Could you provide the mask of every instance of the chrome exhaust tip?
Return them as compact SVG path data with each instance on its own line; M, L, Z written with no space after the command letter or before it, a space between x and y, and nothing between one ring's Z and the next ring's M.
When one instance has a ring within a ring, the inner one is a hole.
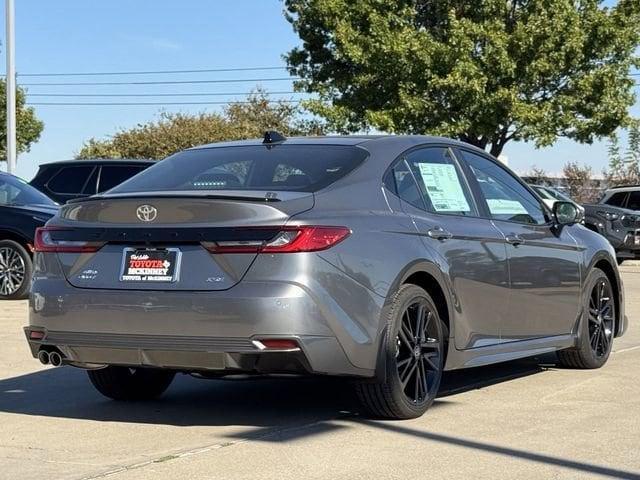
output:
M53 351L49 353L49 361L52 366L57 367L61 366L62 364L62 356L58 353L59 352Z
M37 355L38 360L44 365L48 365L50 362L50 356L48 352L44 350L40 350Z

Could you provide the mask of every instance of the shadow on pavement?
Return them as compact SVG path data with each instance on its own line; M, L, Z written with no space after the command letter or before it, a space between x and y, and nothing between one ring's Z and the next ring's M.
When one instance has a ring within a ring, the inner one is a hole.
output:
M325 378L254 378L239 380L203 380L180 375L163 398L156 401L137 403L124 403L107 400L94 391L83 371L67 367L45 370L0 381L0 412L28 415L130 423L148 423L181 426L199 425L204 426L239 425L250 427L244 432L232 437L279 443L320 435L346 427L330 420L340 419L399 434L410 435L417 438L554 466L616 478L640 478L636 473L431 432L407 426L401 422L367 420L357 415L357 406L346 380ZM553 365L555 357L549 356L445 373L439 396L432 408L440 408L452 405L456 394L539 373Z
M321 378L250 378L239 380L203 380L180 374L165 395L156 401L136 403L115 402L104 398L94 390L83 371L66 367L56 369L50 368L26 375L0 380L0 412L42 416L134 423L150 423L182 426L199 425L225 425L280 426L352 415L358 410L348 381L343 379ZM462 392L538 373L544 369L536 359L445 373L439 395L441 399ZM440 400L439 405L452 402Z

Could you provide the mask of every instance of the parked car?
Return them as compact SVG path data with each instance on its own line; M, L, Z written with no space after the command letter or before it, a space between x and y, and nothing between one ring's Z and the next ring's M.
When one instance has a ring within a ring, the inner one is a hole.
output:
M554 205L557 201L573 202L579 212L580 217L584 218L585 209L568 196L556 189L548 186L538 185L532 185L528 185L536 192L547 206L552 210Z
M613 245L619 264L626 259L633 259L640 258L640 186L622 186L608 189L597 204L584 205L585 211L585 226L590 229L603 235Z
M0 300L18 299L27 298L29 287L29 283L32 271L32 258L35 229L42 225L56 213L58 205L45 195L19 178L9 174L0 172Z
M30 184L61 204L69 200L86 197L105 191L121 183L147 168L156 162L149 160L96 159L95 159L89 160L77 160L63 161L41 164L36 176L31 180Z
M518 176L484 151L454 140L422 136L369 136L286 138L269 131L264 139L214 144L179 152L105 194L67 204L36 236L37 267L26 334L33 355L45 364L83 366L99 392L118 401L156 398L168 388L177 371L213 377L235 374L295 373L352 377L364 407L377 417L408 418L423 414L436 397L443 371L487 364L556 351L560 365L575 368L598 368L608 360L614 336L622 335L627 327L622 286L612 246L602 237L576 223L579 213L572 202L556 202L551 211Z

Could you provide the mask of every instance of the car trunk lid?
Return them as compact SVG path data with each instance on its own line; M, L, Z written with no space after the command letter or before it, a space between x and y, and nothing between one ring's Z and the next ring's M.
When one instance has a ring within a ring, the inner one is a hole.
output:
M239 282L255 258L258 252L213 253L203 246L217 242L266 242L275 236L291 217L313 207L313 194L304 192L280 192L270 195L266 192L237 192L229 191L208 195L197 193L146 194L103 196L66 205L49 225L54 240L71 244L75 242L93 242L102 245L96 252L57 252L66 279L77 288L89 288L133 290L222 290L230 288Z

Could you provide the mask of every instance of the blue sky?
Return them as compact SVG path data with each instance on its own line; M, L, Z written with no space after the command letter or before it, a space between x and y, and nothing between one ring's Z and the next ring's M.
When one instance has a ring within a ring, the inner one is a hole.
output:
M298 39L283 16L281 0L111 0L102 2L82 0L17 0L16 5L16 64L18 73L33 73L200 69L285 65L281 55L297 44ZM163 106L36 106L37 115L45 122L45 129L39 142L27 153L19 156L17 173L28 180L33 176L39 163L71 158L89 137L106 137L121 127L129 127L154 118ZM511 143L505 150L510 165L518 171L526 171L535 165L557 173L567 161L587 162L598 172L606 165L606 145L581 145L568 141L559 141L554 147L537 150L532 145ZM186 93L245 92L256 86L253 82L208 85L134 86L29 86L29 93ZM230 79L287 76L285 71L165 75L132 77L18 77L21 83L81 81ZM165 106L165 111L187 111L220 110L219 106ZM109 101L115 98L53 98L31 97L30 101ZM291 81L262 83L270 91L288 91L292 90ZM125 98L119 101L171 101L170 98ZM177 98L173 100L226 100L234 97L217 97ZM4 39L4 21L1 21L0 36ZM5 64L4 49L1 50L0 63ZM633 113L640 114L637 105Z

